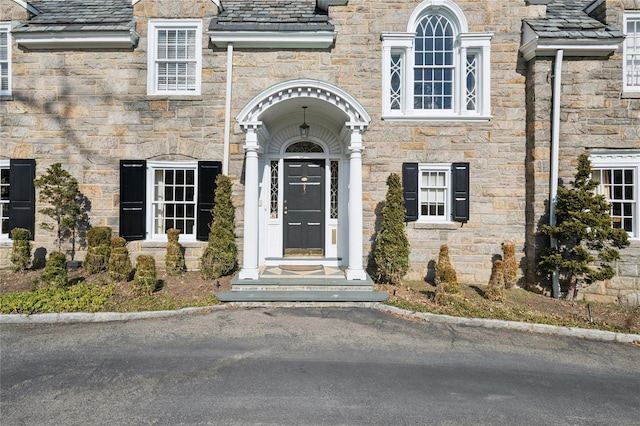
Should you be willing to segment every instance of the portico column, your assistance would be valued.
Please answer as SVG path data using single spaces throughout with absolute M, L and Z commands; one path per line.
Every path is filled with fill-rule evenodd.
M 366 273 L 363 268 L 363 230 L 362 201 L 362 153 L 363 149 L 362 145 L 360 128 L 352 128 L 351 134 L 349 172 L 349 203 L 348 207 L 349 241 L 349 256 L 348 267 L 346 271 L 346 276 L 348 280 L 366 280 Z
M 259 279 L 258 254 L 258 248 L 259 244 L 258 237 L 259 222 L 258 209 L 259 198 L 258 157 L 258 146 L 257 130 L 254 126 L 246 130 L 245 157 L 244 225 L 243 248 L 243 261 L 242 268 L 239 273 L 239 279 Z

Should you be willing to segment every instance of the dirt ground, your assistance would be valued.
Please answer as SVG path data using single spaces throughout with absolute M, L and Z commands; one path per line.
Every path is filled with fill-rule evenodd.
M 430 283 L 414 281 L 405 283 L 399 286 L 377 285 L 376 290 L 388 292 L 392 301 L 404 302 L 411 309 L 458 316 L 491 318 L 557 324 L 640 333 L 640 309 L 612 304 L 590 303 L 591 317 L 586 303 L 557 300 L 547 296 L 520 289 L 513 289 L 508 292 L 506 301 L 502 303 L 489 301 L 484 296 L 484 288 L 480 286 L 460 284 L 464 295 L 460 303 L 449 306 L 437 304 L 433 299 L 434 288 Z M 231 290 L 231 275 L 215 280 L 204 280 L 198 272 L 190 271 L 178 276 L 168 276 L 164 271 L 158 271 L 158 286 L 153 295 L 158 297 L 167 296 L 179 302 L 201 300 L 218 292 Z M 29 291 L 35 289 L 42 270 L 33 270 L 22 273 L 15 273 L 8 269 L 2 269 L 0 273 L 0 294 L 18 291 Z M 70 283 L 83 281 L 99 285 L 114 284 L 106 273 L 88 275 L 81 269 L 68 272 Z M 115 283 L 116 293 L 114 297 L 121 300 L 136 297 L 130 283 Z

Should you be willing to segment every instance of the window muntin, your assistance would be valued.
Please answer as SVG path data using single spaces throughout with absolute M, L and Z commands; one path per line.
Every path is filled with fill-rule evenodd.
M 270 172 L 271 170 L 270 179 L 270 219 L 278 219 L 279 187 L 279 160 L 272 160 L 270 163 Z
M 339 203 L 339 162 L 336 160 L 331 160 L 330 165 L 330 219 L 338 219 Z
M 157 163 L 149 165 L 150 180 L 152 187 L 150 191 L 150 215 L 151 226 L 147 229 L 151 229 L 150 239 L 165 239 L 167 230 L 172 228 L 181 229 L 181 237 L 192 240 L 196 239 L 196 217 L 197 171 L 196 164 L 190 165 L 182 165 Z
M 446 17 L 439 15 L 427 15 L 418 24 L 415 42 L 414 91 L 414 108 L 432 110 L 451 110 L 453 106 L 454 74 L 454 30 L 452 24 Z
M 9 239 L 9 193 L 10 189 L 9 184 L 10 180 L 10 170 L 8 162 L 0 162 L 0 239 Z
M 419 164 L 418 182 L 419 192 L 418 198 L 419 212 L 419 221 L 430 222 L 449 222 L 451 219 L 451 164 Z
M 625 230 L 633 237 L 638 234 L 635 224 L 635 219 L 637 216 L 637 208 L 638 200 L 636 199 L 637 185 L 636 169 L 632 168 L 613 168 L 609 169 L 594 169 L 592 174 L 594 179 L 600 182 L 598 192 L 604 196 L 611 205 L 611 210 L 610 214 L 614 228 L 621 228 Z
M 11 47 L 10 24 L 0 22 L 0 95 L 11 95 Z
M 201 26 L 201 20 L 171 21 L 162 20 L 160 21 L 150 21 L 149 26 L 148 94 L 179 94 L 200 95 L 202 53 Z
M 626 36 L 623 46 L 623 51 L 624 61 L 623 65 L 624 83 L 624 90 L 632 92 L 640 92 L 640 12 L 625 12 L 624 19 L 624 29 Z

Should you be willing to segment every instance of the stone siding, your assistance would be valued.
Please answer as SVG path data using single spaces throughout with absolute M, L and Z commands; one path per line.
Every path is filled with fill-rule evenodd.
M 411 246 L 409 279 L 432 278 L 440 244 L 448 244 L 452 262 L 461 281 L 486 285 L 490 277 L 492 257 L 500 255 L 502 242 L 514 242 L 522 269 L 522 284 L 541 282 L 535 272 L 536 256 L 546 243 L 538 227 L 547 220 L 548 196 L 552 60 L 538 59 L 526 64 L 519 53 L 523 17 L 540 17 L 545 8 L 518 0 L 456 1 L 467 17 L 470 31 L 495 33 L 491 42 L 491 120 L 487 122 L 403 122 L 382 120 L 382 32 L 406 32 L 407 22 L 419 2 L 412 0 L 350 0 L 346 6 L 332 6 L 329 13 L 338 35 L 333 48 L 300 50 L 234 49 L 229 175 L 234 183 L 239 260 L 242 256 L 244 186 L 242 182 L 245 134 L 235 120 L 240 110 L 264 88 L 295 78 L 312 78 L 335 84 L 363 104 L 372 120 L 363 137 L 363 212 L 364 254 L 369 257 L 381 219 L 381 206 L 387 190 L 385 182 L 390 172 L 401 174 L 402 162 L 470 162 L 470 221 L 464 224 L 406 224 Z M 116 234 L 119 226 L 119 159 L 174 159 L 223 160 L 227 50 L 210 47 L 206 30 L 217 9 L 211 0 L 156 1 L 144 0 L 133 7 L 140 43 L 135 49 L 98 51 L 26 51 L 13 47 L 13 98 L 0 104 L 0 158 L 36 158 L 38 176 L 53 162 L 59 162 L 79 180 L 81 190 L 92 200 L 91 224 L 111 226 Z M 561 178 L 570 178 L 577 154 L 588 148 L 618 146 L 639 147 L 638 100 L 620 97 L 621 55 L 607 59 L 567 60 L 563 71 Z M 203 18 L 203 54 L 202 95 L 195 97 L 147 96 L 147 21 L 151 18 Z M 133 259 L 139 254 L 154 254 L 159 265 L 164 263 L 164 244 L 137 242 L 129 244 Z M 26 18 L 24 10 L 11 0 L 0 0 L 0 10 L 16 24 Z M 45 218 L 37 215 L 34 247 L 54 248 L 54 235 L 36 226 Z M 204 243 L 188 243 L 186 247 L 188 268 L 195 269 Z M 0 267 L 8 265 L 10 243 L 0 244 Z M 618 268 L 625 280 L 639 273 L 623 261 Z M 637 254 L 638 246 L 625 252 Z M 617 294 L 624 296 L 628 286 Z

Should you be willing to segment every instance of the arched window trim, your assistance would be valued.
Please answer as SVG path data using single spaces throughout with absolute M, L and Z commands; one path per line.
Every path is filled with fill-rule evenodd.
M 486 121 L 490 120 L 490 43 L 493 33 L 469 33 L 467 20 L 460 8 L 450 0 L 425 0 L 414 10 L 408 22 L 406 33 L 383 33 L 381 37 L 383 50 L 383 118 L 387 120 L 452 121 Z M 453 107 L 449 109 L 414 109 L 414 80 L 416 28 L 427 15 L 441 15 L 448 19 L 455 30 L 454 49 L 454 94 Z M 475 73 L 475 90 L 467 94 L 466 79 L 468 72 Z

